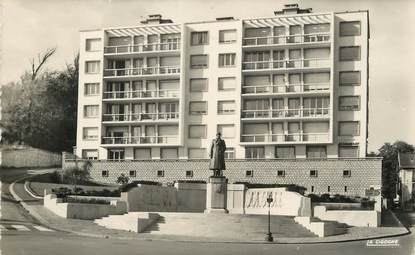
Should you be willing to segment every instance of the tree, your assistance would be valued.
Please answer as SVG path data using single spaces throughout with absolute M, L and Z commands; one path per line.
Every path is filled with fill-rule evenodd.
M 407 143 L 403 141 L 397 141 L 393 144 L 389 143 L 385 143 L 379 150 L 378 156 L 383 158 L 382 165 L 382 195 L 389 200 L 393 200 L 396 196 L 396 186 L 398 182 L 398 175 L 397 171 L 398 161 L 398 153 L 414 152 L 414 146 Z
M 91 178 L 90 173 L 90 169 L 92 166 L 92 162 L 90 161 L 85 161 L 82 167 L 78 167 L 80 166 L 76 165 L 73 167 L 68 168 L 64 170 L 63 177 L 62 177 L 64 182 L 67 183 L 74 185 L 74 189 L 75 195 L 77 192 L 77 185 L 83 183 L 88 182 Z
M 40 76 L 40 71 L 45 64 L 47 60 L 54 52 L 54 50 L 50 50 L 39 56 L 39 65 L 32 64 L 31 72 L 26 72 L 21 78 L 19 82 L 9 84 L 3 92 L 2 98 L 6 99 L 13 96 L 13 100 L 9 100 L 3 107 L 3 117 L 0 124 L 4 131 L 2 136 L 7 143 L 24 143 L 37 148 L 58 152 L 65 151 L 71 151 L 76 139 L 77 101 L 78 74 L 79 54 L 76 55 L 72 64 L 67 64 L 66 69 L 62 71 L 48 71 L 44 72 Z

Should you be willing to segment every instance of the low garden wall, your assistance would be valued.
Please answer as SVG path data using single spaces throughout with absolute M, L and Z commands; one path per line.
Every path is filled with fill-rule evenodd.
M 126 202 L 113 200 L 113 198 L 108 198 L 94 197 L 94 199 L 111 200 L 110 204 L 102 204 L 80 203 L 64 203 L 61 198 L 57 198 L 55 194 L 48 194 L 44 196 L 44 206 L 55 214 L 64 218 L 84 219 L 86 220 L 95 219 L 111 215 L 118 214 L 116 215 L 127 213 L 127 207 Z
M 381 224 L 381 212 L 374 210 L 329 210 L 324 206 L 314 206 L 314 216 L 322 220 L 332 221 L 336 221 L 342 223 L 344 223 L 350 226 L 365 227 L 379 227 Z

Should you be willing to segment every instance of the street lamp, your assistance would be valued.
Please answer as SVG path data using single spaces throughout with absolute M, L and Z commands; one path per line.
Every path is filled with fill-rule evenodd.
M 266 236 L 265 240 L 269 242 L 273 242 L 273 238 L 270 227 L 270 205 L 273 201 L 272 194 L 269 194 L 269 195 L 266 201 L 267 201 L 268 205 L 268 232 Z

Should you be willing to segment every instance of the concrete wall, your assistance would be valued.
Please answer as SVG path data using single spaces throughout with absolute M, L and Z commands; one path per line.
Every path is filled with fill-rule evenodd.
M 34 148 L 24 148 L 20 149 L 6 149 L 0 150 L 0 166 L 5 167 L 17 167 L 15 168 L 24 167 L 43 167 L 60 166 L 62 163 L 62 157 L 60 154 L 54 153 L 47 151 Z
M 51 211 L 59 216 L 66 218 L 83 219 L 95 219 L 110 215 L 117 214 L 123 214 L 127 212 L 127 204 L 123 201 L 111 201 L 111 204 L 97 204 L 75 203 L 62 203 L 62 199 L 56 198 L 56 195 L 52 194 L 44 195 L 44 206 Z M 99 199 L 99 196 L 94 198 Z
M 232 185 L 232 184 L 228 186 L 228 196 L 227 207 L 230 213 L 261 214 L 268 214 L 268 206 L 267 199 L 270 195 L 273 199 L 273 201 L 270 205 L 270 213 L 273 215 L 298 216 L 311 216 L 311 202 L 310 198 L 305 197 L 298 193 L 288 191 L 284 188 L 268 188 L 246 189 L 243 188 L 244 185 Z
M 182 183 L 176 183 L 174 187 L 170 187 L 150 185 L 139 185 L 139 186 L 121 194 L 121 199 L 127 202 L 129 212 L 141 211 L 174 212 L 203 212 L 206 205 L 206 184 Z
M 307 188 L 306 193 L 324 194 L 322 193 L 339 194 L 349 196 L 365 196 L 365 190 L 371 187 L 378 189 L 381 187 L 381 158 L 367 158 L 365 159 L 267 159 L 254 160 L 230 159 L 226 161 L 226 169 L 223 174 L 229 179 L 229 183 L 239 182 L 262 183 L 296 184 Z M 212 174 L 208 167 L 208 160 L 203 159 L 199 160 L 148 160 L 126 161 L 104 161 L 98 160 L 92 161 L 91 176 L 94 180 L 104 183 L 115 183 L 119 175 L 123 173 L 128 176 L 130 171 L 136 171 L 136 176 L 129 179 L 132 180 L 142 180 L 155 181 L 164 183 L 173 182 L 179 180 L 201 180 L 208 181 L 209 176 Z M 75 165 L 75 161 L 67 158 L 63 163 L 63 168 Z M 343 177 L 343 170 L 350 170 L 352 174 L 348 177 Z M 310 177 L 310 170 L 318 170 L 317 177 Z M 280 177 L 276 175 L 279 170 L 285 171 L 285 177 Z M 164 176 L 160 177 L 156 174 L 158 170 L 164 170 Z M 108 177 L 102 177 L 102 170 L 108 171 Z M 246 171 L 252 171 L 252 177 L 246 177 Z M 186 171 L 192 171 L 193 175 L 190 177 L 186 175 Z M 328 192 L 328 186 L 330 186 L 330 192 Z M 82 159 L 77 162 L 81 163 Z
M 314 216 L 322 220 L 332 221 L 336 221 L 342 223 L 348 224 L 349 226 L 366 227 L 376 227 L 380 226 L 381 222 L 381 212 L 376 211 L 350 210 L 327 210 L 325 206 L 314 206 Z

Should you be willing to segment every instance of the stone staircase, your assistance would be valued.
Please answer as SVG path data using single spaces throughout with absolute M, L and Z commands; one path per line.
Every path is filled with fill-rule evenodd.
M 324 237 L 329 236 L 344 234 L 347 232 L 348 225 L 343 223 L 340 223 L 336 221 L 331 221 L 325 220 L 323 221 L 316 217 L 310 217 L 306 216 L 308 217 L 295 217 L 294 220 L 296 222 L 310 231 L 320 237 Z
M 157 213 L 139 212 L 131 212 L 121 215 L 112 215 L 98 219 L 94 220 L 95 223 L 101 226 L 111 229 L 123 230 L 132 232 L 136 232 L 138 233 L 142 232 L 147 228 L 151 226 L 159 219 L 159 215 Z
M 162 213 L 158 213 L 160 217 L 157 222 L 145 230 L 144 232 L 159 235 L 171 235 L 194 236 L 210 238 L 239 239 L 263 240 L 268 228 L 268 217 L 265 215 L 249 215 L 227 214 L 213 214 L 191 213 Z M 271 231 L 275 237 L 315 237 L 316 235 L 304 227 L 294 221 L 294 217 L 282 216 L 271 216 Z

